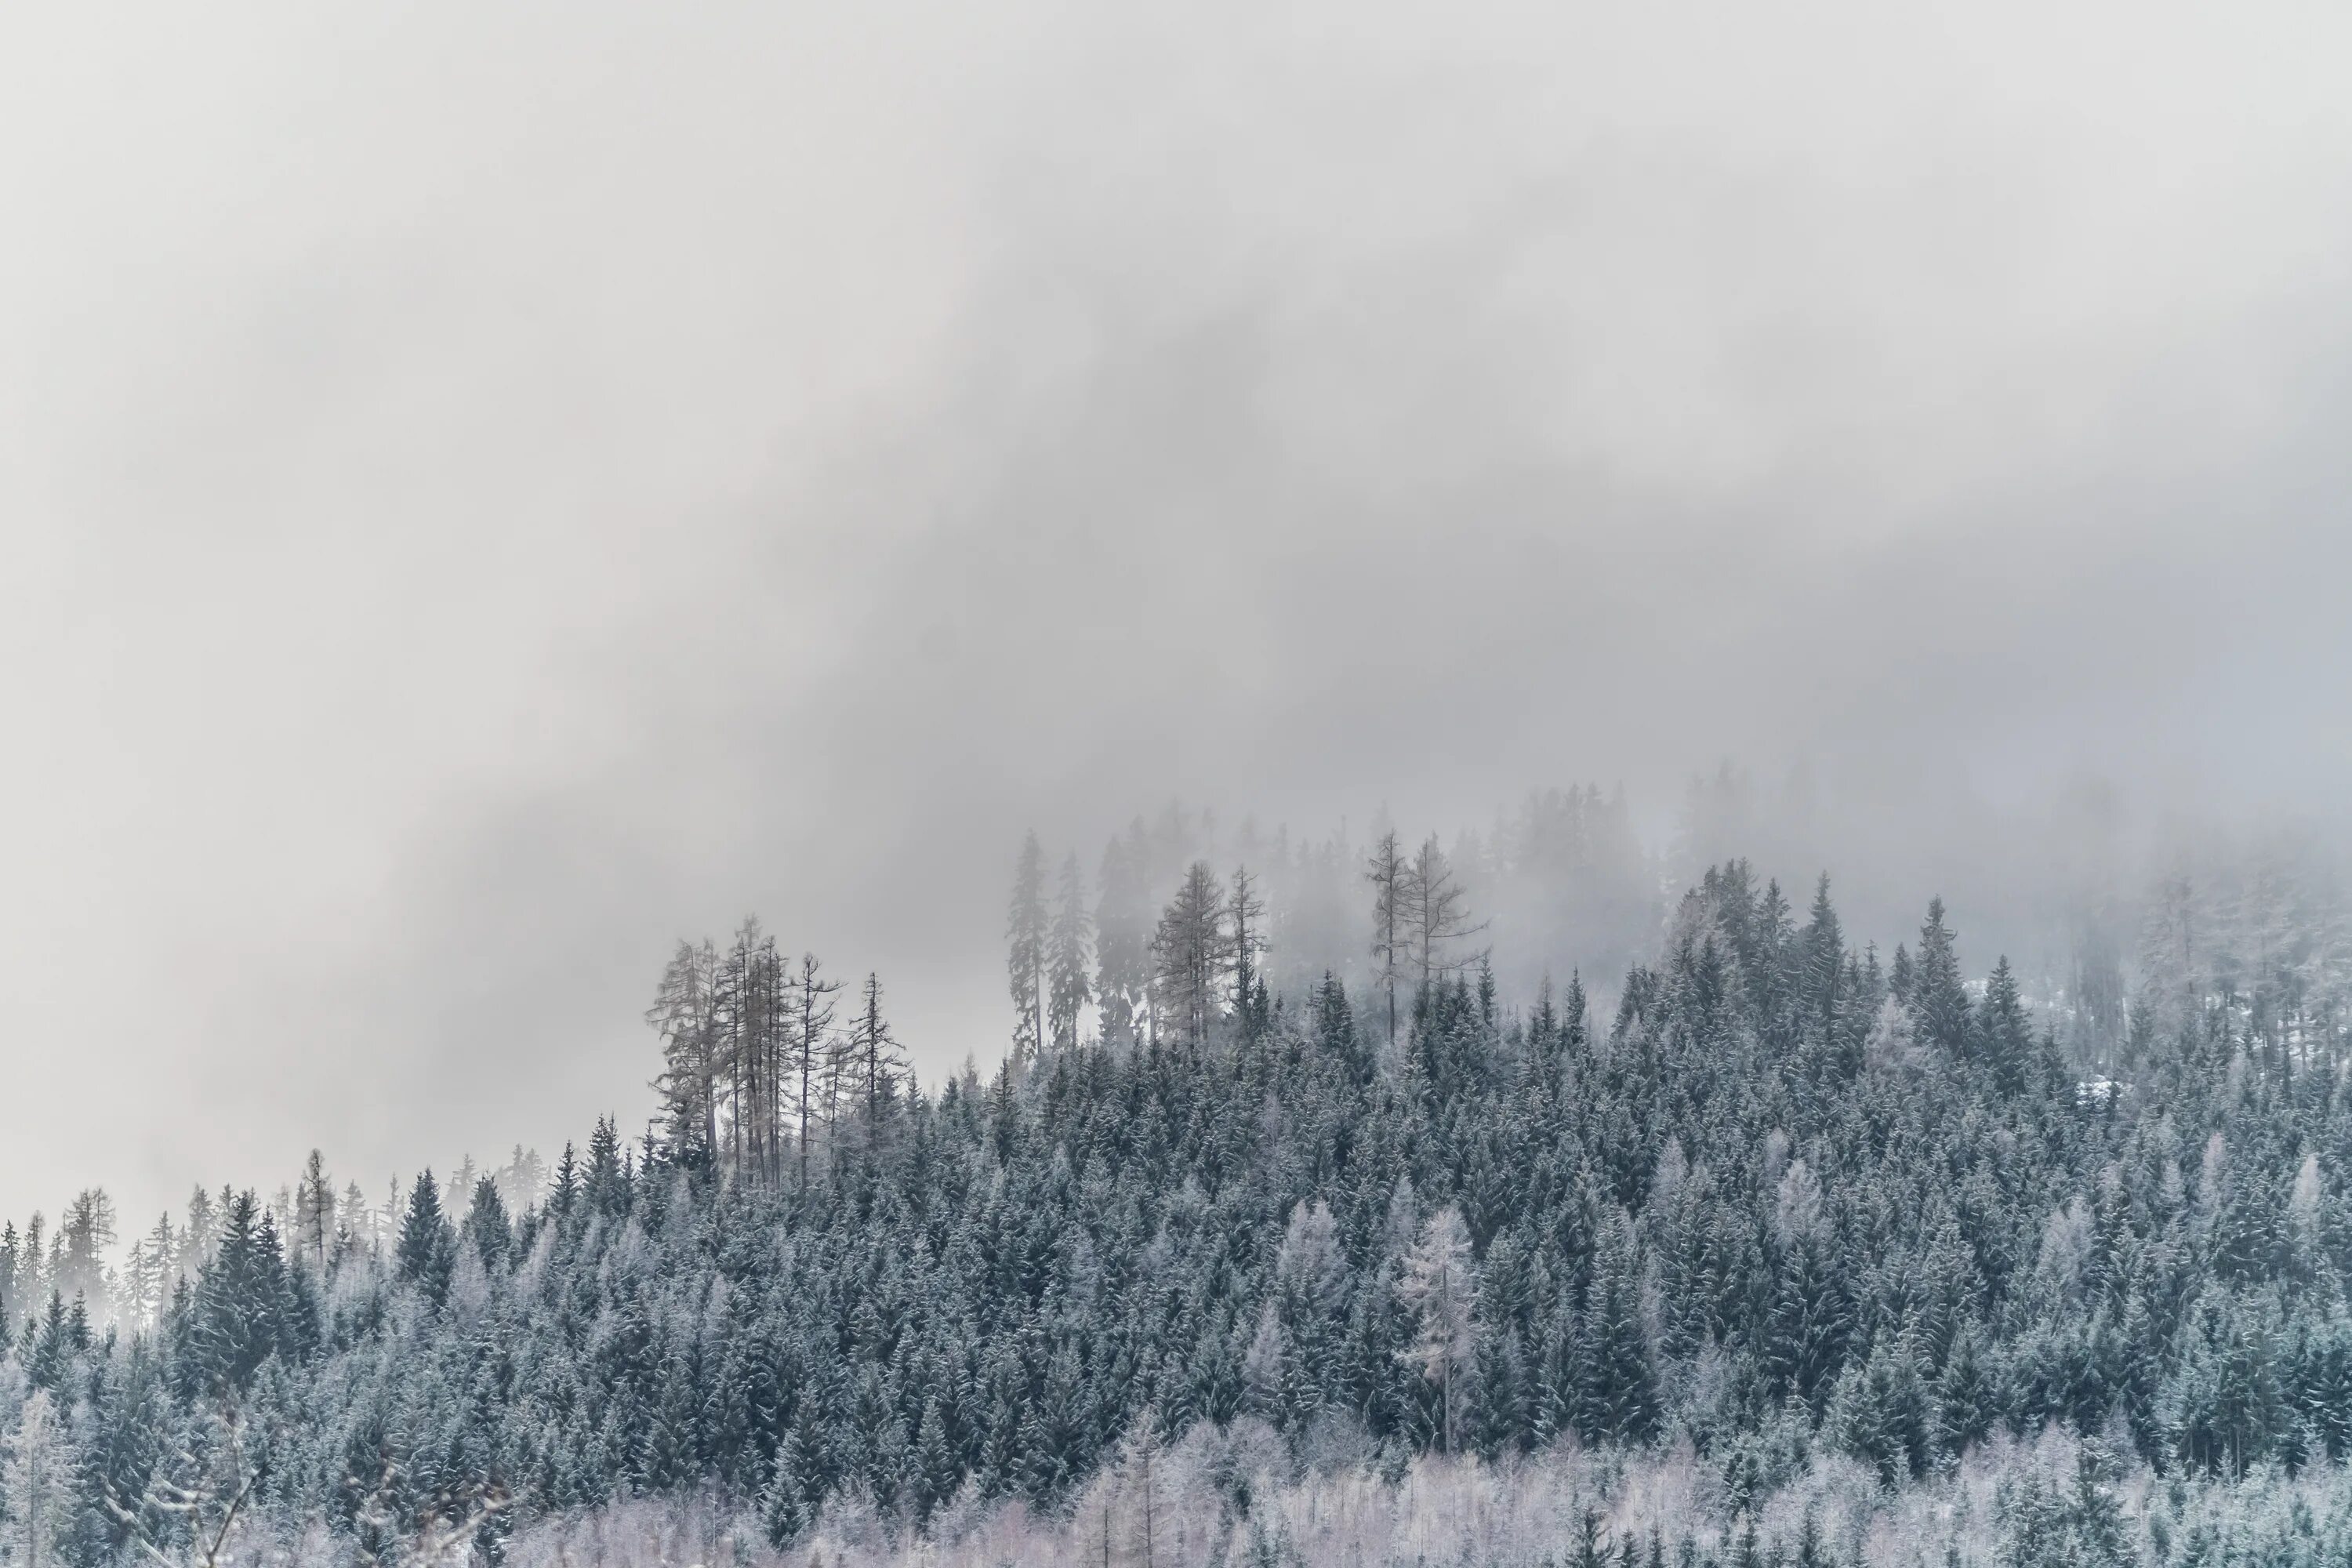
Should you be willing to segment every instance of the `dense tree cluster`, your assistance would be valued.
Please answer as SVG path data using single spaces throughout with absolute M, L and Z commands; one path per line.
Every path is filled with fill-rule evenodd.
M 1497 1459 L 1564 1443 L 1704 1456 L 1740 1509 L 1791 1483 L 1813 1456 L 1844 1455 L 1889 1489 L 1942 1474 L 1998 1435 L 2070 1431 L 2117 1463 L 2208 1484 L 2332 1464 L 2352 1449 L 2351 1100 L 2338 1035 L 2213 993 L 2134 1012 L 2130 1081 L 2086 1076 L 2003 963 L 1971 981 L 1940 903 L 1889 962 L 1846 941 L 1824 879 L 1804 915 L 1738 861 L 1707 871 L 1600 1018 L 1576 980 L 1507 1007 L 1435 843 L 1411 856 L 1386 839 L 1371 858 L 1380 965 L 1279 994 L 1257 879 L 1192 865 L 1150 927 L 1049 892 L 1043 854 L 1024 854 L 1011 923 L 1019 1050 L 1002 1070 L 922 1088 L 903 1068 L 871 978 L 845 1022 L 816 960 L 789 965 L 753 924 L 727 947 L 681 945 L 657 989 L 665 1114 L 635 1142 L 607 1121 L 540 1182 L 526 1161 L 442 1188 L 427 1173 L 384 1215 L 312 1164 L 288 1199 L 207 1198 L 109 1283 L 111 1210 L 90 1194 L 57 1234 L 0 1237 L 8 1452 L 0 1510 L 15 1560 L 94 1564 L 200 1549 L 236 1518 L 362 1560 L 414 1560 L 452 1541 L 495 1557 L 509 1530 L 551 1512 L 686 1493 L 726 1500 L 785 1543 L 848 1496 L 907 1528 L 993 1498 L 1065 1510 L 1097 1471 L 1196 1431 L 1256 1422 L 1292 1452 L 1349 1453 L 1393 1468 L 1415 1452 Z M 2077 1525 L 2092 1480 L 2005 1504 Z

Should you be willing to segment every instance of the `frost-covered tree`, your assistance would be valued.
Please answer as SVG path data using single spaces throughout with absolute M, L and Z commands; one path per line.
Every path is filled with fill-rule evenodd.
M 73 1484 L 78 1463 L 66 1428 L 60 1421 L 48 1389 L 36 1388 L 26 1400 L 5 1446 L 5 1480 L 8 1538 L 13 1560 L 27 1568 L 44 1568 L 68 1561 L 62 1552 L 74 1540 L 76 1503 Z
M 1076 1047 L 1082 1013 L 1092 999 L 1091 971 L 1093 941 L 1092 921 L 1087 906 L 1085 880 L 1075 852 L 1066 857 L 1060 871 L 1052 919 L 1046 940 L 1047 1037 L 1057 1051 L 1066 1052 Z
M 719 1105 L 725 1074 L 718 995 L 718 954 L 707 939 L 699 944 L 680 942 L 662 976 L 646 1019 L 661 1037 L 662 1068 L 654 1084 L 663 1097 L 663 1117 L 670 1146 L 683 1163 L 707 1163 L 717 1158 L 719 1149 Z
M 1397 1294 L 1413 1315 L 1414 1331 L 1404 1353 L 1407 1361 L 1438 1391 L 1438 1420 L 1444 1451 L 1455 1451 L 1455 1434 L 1475 1346 L 1473 1321 L 1477 1294 L 1468 1236 L 1459 1210 L 1449 1205 L 1428 1217 L 1414 1246 L 1403 1257 Z

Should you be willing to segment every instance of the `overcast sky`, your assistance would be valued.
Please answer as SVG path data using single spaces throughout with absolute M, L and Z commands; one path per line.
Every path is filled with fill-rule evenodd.
M 1079 843 L 1173 796 L 1315 828 L 1388 805 L 1407 826 L 1472 823 L 1529 786 L 1595 779 L 1658 801 L 1725 754 L 1768 771 L 1801 761 L 1861 800 L 2029 795 L 2089 772 L 2231 806 L 2328 811 L 2352 755 L 2346 431 L 2352 426 L 2352 22 L 2339 4 L 1051 4 L 77 6 L 38 0 L 0 13 L 0 1206 L 16 1216 L 104 1181 L 142 1225 L 195 1180 L 278 1183 L 312 1144 L 362 1180 L 579 1134 L 600 1110 L 642 1119 L 653 1044 L 636 1018 L 671 940 L 761 911 L 788 947 L 883 975 L 928 1069 L 1000 1048 L 1002 890 L 1023 827 Z

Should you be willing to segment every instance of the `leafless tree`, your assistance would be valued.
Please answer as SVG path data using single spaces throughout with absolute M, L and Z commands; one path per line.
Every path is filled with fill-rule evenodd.
M 248 1460 L 248 1434 L 245 1417 L 232 1400 L 213 1405 L 206 1419 L 215 1436 L 203 1454 L 171 1437 L 141 1497 L 127 1500 L 109 1491 L 104 1502 L 110 1514 L 126 1530 L 129 1544 L 159 1568 L 186 1568 L 196 1563 L 214 1568 L 226 1562 L 234 1530 L 266 1476 L 266 1467 Z M 185 1547 L 175 1539 L 184 1532 Z
M 1455 944 L 1486 930 L 1486 922 L 1470 920 L 1468 900 L 1434 835 L 1430 836 L 1403 871 L 1398 900 L 1402 907 L 1399 921 L 1418 984 L 1424 987 L 1462 969 L 1470 959 L 1455 952 Z

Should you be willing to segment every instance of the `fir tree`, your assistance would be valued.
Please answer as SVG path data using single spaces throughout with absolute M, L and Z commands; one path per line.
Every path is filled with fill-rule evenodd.
M 1093 997 L 1090 975 L 1093 938 L 1083 876 L 1075 852 L 1065 858 L 1059 878 L 1051 924 L 1046 936 L 1047 1036 L 1056 1051 L 1066 1053 L 1076 1047 L 1081 1015 Z
M 1043 850 L 1034 832 L 1025 837 L 1016 866 L 1006 925 L 1008 985 L 1015 1012 L 1011 1052 L 1015 1062 L 1034 1058 L 1043 1044 L 1049 953 Z

